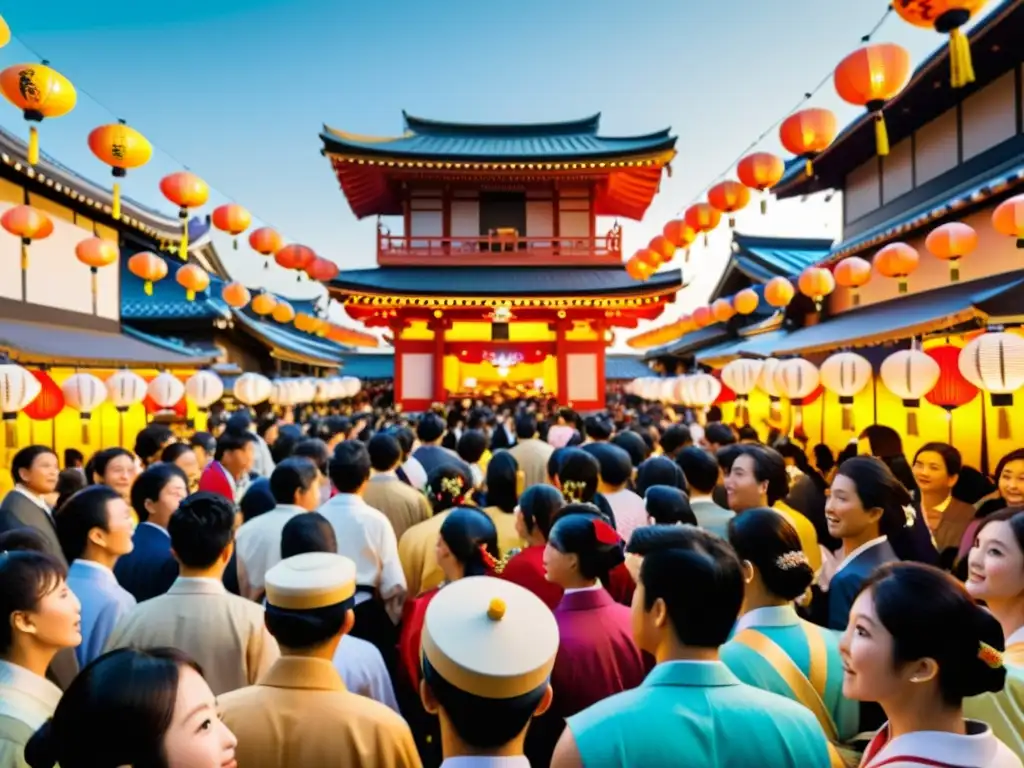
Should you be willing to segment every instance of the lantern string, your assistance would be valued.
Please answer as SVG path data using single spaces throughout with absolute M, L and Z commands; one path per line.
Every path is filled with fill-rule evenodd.
M 715 177 L 683 207 L 679 209 L 677 216 L 681 216 L 684 210 L 692 205 L 702 201 L 712 186 L 729 175 L 741 160 L 777 130 L 786 119 L 796 112 L 809 101 L 826 85 L 832 81 L 835 69 L 833 66 L 825 75 L 812 89 L 804 93 L 795 105 L 764 130 Z M 891 2 L 883 14 L 868 33 L 860 38 L 861 43 L 865 44 L 871 41 L 888 19 L 893 10 Z

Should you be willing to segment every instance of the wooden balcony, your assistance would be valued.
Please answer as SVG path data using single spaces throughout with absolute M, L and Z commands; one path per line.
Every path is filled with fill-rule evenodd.
M 621 247 L 621 229 L 616 226 L 605 235 L 590 237 L 537 237 L 521 236 L 514 230 L 493 230 L 488 236 L 472 237 L 430 237 L 411 235 L 393 235 L 383 225 L 378 230 L 378 265 L 384 266 L 587 266 L 620 264 L 622 260 Z

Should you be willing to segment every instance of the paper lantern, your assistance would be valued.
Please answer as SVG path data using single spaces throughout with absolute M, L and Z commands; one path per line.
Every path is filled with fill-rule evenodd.
M 5 20 L 0 16 L 0 48 L 5 46 L 10 42 L 11 34 L 9 26 Z
M 721 381 L 735 393 L 738 411 L 737 416 L 744 424 L 749 424 L 749 413 L 748 402 L 750 393 L 757 387 L 763 366 L 763 361 L 751 359 L 737 359 L 726 364 L 721 371 Z
M 48 118 L 57 118 L 70 112 L 76 104 L 77 94 L 71 82 L 58 72 L 47 66 L 48 62 L 44 61 L 39 64 L 28 63 L 13 65 L 0 72 L 0 89 L 7 100 L 22 112 L 24 119 L 30 123 L 27 162 L 33 166 L 39 163 L 39 145 L 38 128 L 33 124 Z
M 115 373 L 106 380 L 107 398 L 119 412 L 124 413 L 133 405 L 141 403 L 147 395 L 148 384 L 140 375 L 128 370 L 122 370 Z
M 55 418 L 64 408 L 65 400 L 61 388 L 45 370 L 30 370 L 31 375 L 38 381 L 40 388 L 39 394 L 22 410 L 26 416 L 34 421 L 48 421 Z
M 949 35 L 949 56 L 952 88 L 959 88 L 975 81 L 969 42 L 961 29 L 989 0 L 900 0 L 892 3 L 892 7 L 900 17 L 909 23 L 920 27 L 933 28 L 940 33 Z
M 341 378 L 345 385 L 345 397 L 350 398 L 354 397 L 359 393 L 362 388 L 362 384 L 360 380 L 353 376 L 345 376 Z
M 937 383 L 940 373 L 939 365 L 933 358 L 918 349 L 915 348 L 896 352 L 888 356 L 880 366 L 879 375 L 885 387 L 902 401 L 907 411 L 907 434 L 913 436 L 919 435 L 916 410 L 920 405 L 920 401 Z
M 805 159 L 805 172 L 808 177 L 813 176 L 813 158 L 830 145 L 836 136 L 837 124 L 835 114 L 825 109 L 813 108 L 796 112 L 785 119 L 780 126 L 780 141 L 787 150 L 797 156 Z
M 295 318 L 295 312 L 292 306 L 287 302 L 283 300 L 278 300 L 272 311 L 271 315 L 276 322 L 284 324 L 292 322 Z
M 79 411 L 82 431 L 82 442 L 87 445 L 91 444 L 90 431 L 90 421 L 92 412 L 99 408 L 107 398 L 107 391 L 105 383 L 96 376 L 86 373 L 76 373 L 66 379 L 61 386 L 65 404 L 74 410 Z
M 5 427 L 6 445 L 9 449 L 17 446 L 17 415 L 37 398 L 41 391 L 41 384 L 31 372 L 19 365 L 8 362 L 0 363 L 0 410 Z
M 802 358 L 793 358 L 780 361 L 774 373 L 774 381 L 780 394 L 789 400 L 793 410 L 793 432 L 798 435 L 802 433 L 803 416 L 802 411 L 807 399 L 819 389 L 820 381 L 820 375 L 816 365 Z
M 668 222 L 664 227 L 662 233 L 665 238 L 677 248 L 687 248 L 696 240 L 697 232 L 682 219 L 676 219 Z
M 138 131 L 126 125 L 125 120 L 120 120 L 116 123 L 101 126 L 93 130 L 88 136 L 88 147 L 99 160 L 112 168 L 112 174 L 115 179 L 112 189 L 112 218 L 118 221 L 121 217 L 121 188 L 119 180 L 125 177 L 129 169 L 138 168 L 148 163 L 152 157 L 153 149 L 149 141 Z
M 736 393 L 723 382 L 721 378 L 721 371 L 717 370 L 712 370 L 711 375 L 715 377 L 721 384 L 721 389 L 713 404 L 716 405 L 722 405 L 736 402 L 737 398 Z
M 737 176 L 743 184 L 762 193 L 760 204 L 762 216 L 767 210 L 767 197 L 764 193 L 776 185 L 784 175 L 785 167 L 782 159 L 772 153 L 762 152 L 755 152 L 741 159 L 737 166 Z
M 764 292 L 766 302 L 770 305 L 777 308 L 782 308 L 788 306 L 795 294 L 794 288 L 791 282 L 787 279 L 783 277 L 774 277 L 767 282 Z
M 648 264 L 639 260 L 635 256 L 626 261 L 625 270 L 632 279 L 639 281 L 646 281 L 654 273 L 654 268 Z
M 251 293 L 241 282 L 231 282 L 224 285 L 222 289 L 222 298 L 226 304 L 235 309 L 241 309 L 248 305 L 251 299 Z
M 744 315 L 749 315 L 756 311 L 759 305 L 760 299 L 755 290 L 749 288 L 740 291 L 733 297 L 732 302 L 733 309 L 739 314 Z
M 280 234 L 272 228 L 268 227 L 263 227 L 255 230 L 250 234 L 249 239 L 250 246 L 258 253 L 266 257 L 272 256 L 283 247 L 283 240 Z M 265 269 L 269 269 L 269 257 L 264 264 Z
M 199 370 L 185 382 L 185 391 L 187 395 L 201 412 L 206 412 L 211 406 L 222 398 L 224 393 L 224 385 L 222 380 L 217 374 L 207 370 Z
M 658 254 L 660 263 L 665 264 L 671 261 L 676 250 L 676 246 L 667 238 L 663 235 L 659 235 L 651 239 L 648 249 Z
M 294 270 L 305 270 L 317 258 L 315 252 L 311 249 L 305 246 L 297 244 L 291 244 L 280 249 L 274 254 L 274 258 L 277 264 L 283 268 Z
M 975 338 L 966 344 L 961 351 L 958 359 L 960 372 L 971 384 L 989 393 L 992 406 L 998 408 L 999 426 L 998 434 L 1001 440 L 1011 437 L 1008 408 L 1013 405 L 1013 393 L 1024 386 L 1024 338 L 1014 333 L 990 331 Z
M 29 205 L 17 205 L 7 210 L 0 218 L 0 223 L 7 232 L 21 239 L 21 270 L 25 272 L 28 268 L 29 248 L 33 240 L 43 239 L 53 232 L 53 223 L 45 213 Z
M 334 279 L 339 273 L 339 268 L 333 261 L 319 257 L 318 256 L 307 269 L 307 275 L 313 280 L 320 282 L 328 282 Z
M 704 233 L 704 244 L 708 245 L 708 233 L 716 228 L 720 222 L 721 218 L 721 212 L 708 203 L 697 203 L 689 207 L 686 211 L 684 215 L 685 222 L 697 233 Z
M 915 271 L 919 263 L 919 255 L 916 249 L 904 243 L 896 242 L 886 246 L 876 253 L 873 264 L 876 270 L 884 276 L 897 279 L 899 294 L 906 294 L 908 290 L 908 276 Z
M 927 237 L 925 243 L 926 247 L 935 257 L 949 262 L 950 276 L 950 282 L 958 282 L 960 278 L 959 261 L 974 251 L 978 244 L 978 234 L 972 227 L 961 222 L 951 222 L 940 226 L 930 232 Z
M 147 394 L 157 407 L 165 410 L 174 408 L 182 399 L 185 395 L 186 391 L 185 385 L 176 377 L 168 372 L 163 372 L 151 380 L 147 387 Z
M 711 308 L 712 315 L 715 321 L 721 323 L 727 323 L 736 313 L 730 301 L 724 298 L 716 300 L 712 303 Z
M 854 431 L 853 406 L 855 397 L 870 383 L 873 373 L 871 363 L 861 355 L 850 352 L 841 352 L 832 355 L 824 360 L 820 367 L 820 379 L 823 386 L 830 391 L 838 395 L 842 411 L 842 428 L 847 431 Z
M 710 306 L 700 306 L 695 309 L 691 316 L 693 322 L 694 322 L 698 329 L 706 327 L 714 322 L 714 318 Z
M 712 207 L 721 212 L 729 215 L 728 224 L 730 228 L 735 228 L 735 218 L 734 213 L 746 207 L 750 199 L 750 194 L 748 188 L 739 182 L 732 180 L 727 180 L 714 185 L 708 192 L 708 202 Z
M 266 401 L 270 397 L 272 390 L 272 385 L 269 379 L 259 374 L 247 372 L 237 378 L 233 387 L 233 393 L 236 400 L 248 406 L 254 406 Z
M 632 258 L 641 263 L 646 265 L 651 268 L 652 272 L 656 271 L 661 264 L 661 255 L 649 248 L 644 248 L 636 251 Z
M 238 250 L 238 241 L 237 236 L 249 228 L 252 221 L 251 213 L 239 204 L 229 203 L 218 207 L 213 211 L 211 219 L 214 227 L 233 236 L 233 249 Z
M 251 306 L 254 313 L 261 316 L 265 316 L 271 314 L 279 302 L 273 295 L 265 292 L 261 292 L 252 299 Z
M 874 116 L 876 139 L 876 151 L 879 156 L 889 155 L 889 141 L 883 111 L 884 105 L 901 91 L 909 78 L 911 65 L 909 52 L 901 46 L 890 43 L 868 45 L 852 53 L 842 60 L 834 72 L 834 84 L 839 97 L 851 104 L 864 107 Z
M 189 209 L 201 207 L 207 202 L 209 195 L 209 186 L 200 178 L 187 170 L 166 175 L 160 182 L 160 190 L 165 197 L 179 207 L 179 218 L 182 223 L 182 237 L 179 247 L 179 257 L 181 261 L 187 261 L 188 255 L 188 223 Z
M 836 265 L 833 274 L 836 284 L 850 289 L 852 306 L 860 306 L 860 296 L 859 289 L 870 281 L 872 270 L 871 263 L 864 259 L 853 255 L 842 260 Z
M 823 299 L 834 291 L 836 282 L 832 274 L 828 269 L 816 267 L 808 267 L 801 274 L 798 281 L 798 286 L 801 292 L 813 300 L 817 311 L 821 310 Z
M 1001 203 L 994 211 L 992 215 L 993 226 L 999 233 L 1016 239 L 1016 244 L 1018 249 L 1024 248 L 1024 193 L 1010 198 Z
M 177 271 L 176 276 L 176 280 L 180 285 L 186 289 L 186 301 L 194 301 L 196 293 L 204 291 L 209 287 L 210 281 L 208 273 L 200 267 L 194 264 L 187 264 L 180 267 Z
M 776 422 L 781 416 L 780 402 L 782 395 L 775 381 L 775 374 L 781 361 L 775 358 L 768 358 L 763 361 L 758 380 L 757 387 L 769 397 L 769 419 Z
M 956 409 L 971 402 L 978 395 L 979 389 L 964 377 L 959 368 L 960 347 L 949 345 L 942 345 L 926 349 L 925 353 L 938 364 L 940 372 L 937 384 L 924 396 L 929 402 L 944 409 L 949 415 Z
M 153 296 L 153 284 L 165 278 L 168 273 L 167 263 L 159 256 L 150 252 L 139 252 L 130 257 L 128 264 L 129 271 L 144 282 L 144 293 L 148 296 Z
M 96 305 L 98 290 L 98 269 L 116 263 L 119 257 L 119 251 L 117 243 L 98 237 L 93 237 L 80 241 L 76 246 L 75 251 L 77 259 L 90 268 L 91 284 L 91 293 L 93 301 L 93 313 L 96 314 Z

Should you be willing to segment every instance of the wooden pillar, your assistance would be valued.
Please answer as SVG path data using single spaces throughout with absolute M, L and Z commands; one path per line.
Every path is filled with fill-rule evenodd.
M 556 384 L 557 400 L 560 405 L 568 405 L 567 347 L 566 334 L 572 323 L 564 320 L 559 320 L 553 325 L 556 334 L 555 347 L 557 378 Z
M 441 403 L 447 402 L 447 394 L 444 388 L 445 331 L 448 326 L 447 320 L 439 319 L 433 322 L 430 327 L 434 334 L 433 367 L 433 401 Z

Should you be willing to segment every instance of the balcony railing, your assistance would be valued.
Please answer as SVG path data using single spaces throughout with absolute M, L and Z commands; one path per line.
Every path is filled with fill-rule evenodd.
M 581 266 L 600 264 L 617 264 L 621 262 L 621 230 L 617 225 L 604 236 L 582 236 L 538 237 L 522 236 L 514 229 L 492 230 L 489 235 L 474 237 L 457 236 L 447 237 L 436 237 L 413 235 L 393 235 L 382 224 L 378 229 L 378 265 L 385 266 Z

